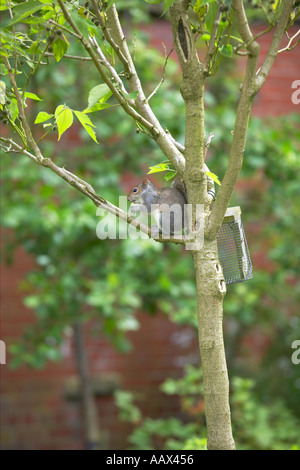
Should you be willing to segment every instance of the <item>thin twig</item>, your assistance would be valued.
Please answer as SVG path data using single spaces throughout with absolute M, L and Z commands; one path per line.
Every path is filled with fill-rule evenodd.
M 10 63 L 7 57 L 3 57 L 4 61 L 8 71 L 9 78 L 13 88 L 16 97 L 19 114 L 19 118 L 22 124 L 27 140 L 27 141 L 33 150 L 35 154 L 38 161 L 41 161 L 43 158 L 39 148 L 34 139 L 29 125 L 27 121 L 26 115 L 24 109 L 22 97 L 20 93 L 13 73 L 11 68 Z
M 128 93 L 120 77 L 113 66 L 112 66 L 106 58 L 104 54 L 98 44 L 95 38 L 96 37 L 90 37 L 89 40 L 90 42 L 93 46 L 100 59 L 101 63 L 102 64 L 107 68 L 118 87 L 121 92 L 122 90 L 122 92 L 126 98 L 127 101 L 130 106 L 135 106 L 135 101 L 132 99 L 126 96 Z
M 286 51 L 290 51 L 296 47 L 296 45 L 300 42 L 300 38 L 292 47 L 291 45 L 294 40 L 300 33 L 300 28 L 295 35 L 290 38 L 288 43 L 286 47 L 278 51 L 278 53 L 284 52 Z
M 208 137 L 204 147 L 204 160 L 205 160 L 207 155 L 208 149 L 213 138 L 214 138 L 214 134 L 211 132 Z
M 92 59 L 91 57 L 77 56 L 66 54 L 64 54 L 63 58 L 72 59 L 82 61 L 92 61 Z M 53 53 L 48 52 L 44 54 L 47 57 L 55 57 Z
M 271 69 L 278 54 L 279 48 L 282 41 L 283 36 L 287 26 L 291 11 L 292 11 L 294 0 L 285 0 L 283 3 L 283 8 L 276 27 L 273 36 L 272 41 L 266 56 L 262 65 L 259 72 L 256 77 L 255 90 L 256 94 L 260 90 L 264 83 Z
M 163 68 L 163 75 L 159 83 L 158 84 L 149 96 L 148 95 L 147 102 L 149 102 L 150 101 L 152 97 L 156 94 L 158 90 L 165 80 L 165 74 L 168 61 L 168 60 L 170 56 L 173 51 L 174 47 L 172 47 L 170 51 L 166 56 L 166 48 L 164 44 L 162 42 L 165 52 L 165 62 Z
M 78 39 L 81 39 L 81 35 L 74 31 L 69 29 L 62 25 L 61 25 L 52 19 L 51 20 L 50 18 L 49 23 L 54 25 L 62 30 L 75 37 Z
M 112 36 L 111 32 L 108 27 L 107 27 L 103 18 L 101 12 L 98 7 L 99 6 L 99 2 L 92 0 L 93 8 L 98 21 L 99 21 L 100 26 L 105 38 L 109 43 L 112 47 L 116 53 L 126 70 L 128 69 L 128 62 L 126 58 L 120 48 L 118 44 L 117 44 Z
M 210 40 L 209 43 L 207 53 L 204 62 L 204 69 L 205 73 L 209 73 L 209 68 L 210 62 L 216 50 L 215 42 L 220 21 L 222 15 L 222 11 L 221 10 L 223 6 L 222 2 L 220 2 L 218 8 L 213 27 Z
M 253 39 L 256 40 L 269 32 L 273 29 L 274 25 L 272 23 L 270 26 L 256 35 L 255 35 Z

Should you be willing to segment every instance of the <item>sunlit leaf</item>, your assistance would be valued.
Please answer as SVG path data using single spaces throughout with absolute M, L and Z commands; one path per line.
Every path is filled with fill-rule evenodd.
M 59 62 L 66 52 L 68 48 L 68 44 L 65 41 L 58 37 L 51 45 L 52 47 L 54 56 L 57 62 Z
M 27 92 L 25 92 L 24 96 L 27 98 L 32 99 L 38 101 L 42 101 L 35 93 Z
M 58 132 L 59 136 L 58 135 L 58 140 L 60 140 L 62 134 L 72 125 L 73 121 L 73 113 L 70 109 L 70 108 L 63 106 L 65 105 L 60 105 L 56 108 L 55 113 L 56 123 L 58 128 Z
M 18 22 L 22 21 L 29 16 L 44 8 L 44 6 L 41 2 L 36 0 L 31 0 L 33 1 L 23 2 L 13 8 L 13 20 L 9 23 L 10 26 Z M 51 5 L 50 1 L 48 5 Z
M 90 90 L 88 100 L 88 109 L 93 107 L 93 106 L 99 102 L 103 104 L 112 94 L 111 90 L 109 88 L 106 84 L 100 84 Z
M 95 142 L 98 143 L 95 132 L 94 131 L 91 127 L 95 127 L 91 120 L 90 119 L 85 113 L 78 111 L 74 111 L 75 114 L 78 119 L 84 128 Z
M 233 55 L 233 49 L 231 44 L 226 44 L 228 45 L 224 45 L 219 48 L 219 51 L 223 56 L 231 58 Z
M 149 171 L 148 174 L 156 173 L 165 171 L 170 170 L 169 168 L 169 164 L 167 163 L 162 163 L 157 165 L 149 167 Z
M 51 115 L 46 112 L 39 112 L 36 118 L 34 123 L 36 124 L 45 122 L 53 117 L 53 115 Z
M 211 172 L 206 172 L 206 173 L 209 177 L 213 179 L 213 180 L 216 184 L 221 185 L 221 184 L 217 175 Z
M 6 100 L 6 86 L 5 82 L 1 81 L 0 82 L 0 104 L 3 105 L 5 104 Z

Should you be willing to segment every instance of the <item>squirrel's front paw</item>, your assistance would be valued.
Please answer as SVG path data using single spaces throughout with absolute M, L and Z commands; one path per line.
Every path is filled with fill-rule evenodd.
M 139 213 L 140 207 L 140 205 L 138 204 L 131 204 L 130 208 L 129 209 L 129 214 L 131 215 L 135 215 L 138 211 Z
M 152 238 L 156 238 L 159 237 L 160 233 L 160 230 L 158 226 L 156 225 L 152 225 L 151 228 L 151 236 Z

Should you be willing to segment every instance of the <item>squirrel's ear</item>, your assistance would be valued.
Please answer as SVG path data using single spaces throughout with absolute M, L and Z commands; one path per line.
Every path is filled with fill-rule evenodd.
M 145 177 L 142 184 L 144 187 L 148 186 L 149 182 L 148 178 L 146 177 Z

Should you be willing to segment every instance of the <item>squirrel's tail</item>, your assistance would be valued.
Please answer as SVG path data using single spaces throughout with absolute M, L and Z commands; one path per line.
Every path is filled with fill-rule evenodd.
M 184 197 L 186 202 L 187 202 L 187 193 L 185 184 L 182 177 L 176 176 L 172 184 L 172 188 L 173 188 L 179 191 Z

